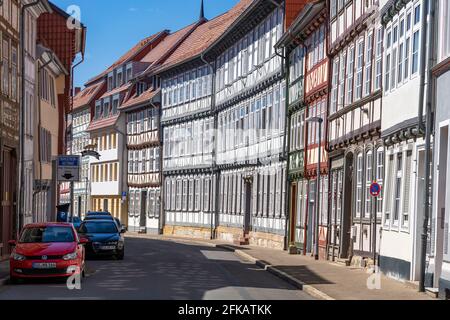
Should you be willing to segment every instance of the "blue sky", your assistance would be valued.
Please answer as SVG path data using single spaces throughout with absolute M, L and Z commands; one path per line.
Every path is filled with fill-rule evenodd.
M 197 20 L 199 16 L 200 0 L 69 0 L 50 0 L 65 11 L 71 5 L 79 5 L 81 12 L 81 21 L 87 28 L 87 41 L 85 62 L 75 70 L 75 86 L 82 86 L 89 79 L 103 71 L 125 52 L 139 41 L 148 36 L 164 29 L 175 31 Z M 204 0 L 205 6 L 205 16 L 210 19 L 230 9 L 239 0 Z

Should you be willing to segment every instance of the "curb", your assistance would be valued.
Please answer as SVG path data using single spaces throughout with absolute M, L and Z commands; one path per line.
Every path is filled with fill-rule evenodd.
M 227 245 L 216 245 L 217 248 L 221 248 L 235 253 L 241 257 L 253 263 L 259 267 L 267 271 L 285 281 L 289 283 L 297 288 L 318 299 L 323 300 L 336 300 L 325 293 L 316 288 L 301 281 L 295 278 L 264 261 L 257 259 L 245 252 Z

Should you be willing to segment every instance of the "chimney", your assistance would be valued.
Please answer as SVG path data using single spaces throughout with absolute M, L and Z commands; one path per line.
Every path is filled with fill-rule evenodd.
M 74 90 L 74 96 L 75 96 L 79 93 L 81 92 L 81 87 L 75 87 Z

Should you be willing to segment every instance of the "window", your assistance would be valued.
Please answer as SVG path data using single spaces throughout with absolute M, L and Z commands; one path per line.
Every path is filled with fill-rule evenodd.
M 392 52 L 391 72 L 391 90 L 394 90 L 396 85 L 396 77 L 397 59 L 397 48 L 394 48 Z
M 384 88 L 385 92 L 388 92 L 390 87 L 390 73 L 391 67 L 390 69 L 391 56 L 389 53 L 386 57 L 385 76 L 385 86 Z
M 342 109 L 344 107 L 345 95 L 345 66 L 347 57 L 345 52 L 344 54 L 342 54 L 340 59 L 339 82 L 339 92 L 338 105 L 338 109 Z
M 377 30 L 377 35 L 376 56 L 376 64 L 375 85 L 375 90 L 379 90 L 381 88 L 382 82 L 382 57 L 383 49 L 382 45 L 383 37 L 383 29 L 381 28 Z
M 366 191 L 365 212 L 365 218 L 369 218 L 371 214 L 371 211 L 372 197 L 370 193 L 370 188 L 373 181 L 372 182 L 373 166 L 373 153 L 374 152 L 370 151 L 366 153 L 366 169 L 365 167 L 366 174 Z
M 356 70 L 356 84 L 355 88 L 356 92 L 356 99 L 360 99 L 362 97 L 363 79 L 363 70 L 364 50 L 364 42 L 363 40 L 358 43 L 357 69 Z
M 410 40 L 409 36 L 406 40 L 405 45 L 404 66 L 404 79 L 408 79 L 409 75 L 409 64 L 410 46 Z
M 364 85 L 365 89 L 365 93 L 364 91 L 365 96 L 369 95 L 371 91 L 372 70 L 372 59 L 373 39 L 373 35 L 372 33 L 368 35 L 368 37 L 366 46 L 365 67 L 365 73 L 364 71 L 365 83 Z
M 412 75 L 418 72 L 419 62 L 419 43 L 420 31 L 416 31 L 413 36 L 413 40 L 412 59 L 412 64 L 411 73 Z
M 384 224 L 389 227 L 391 220 L 391 216 L 392 208 L 391 204 L 392 194 L 392 188 L 394 184 L 394 155 L 390 155 L 389 157 L 388 166 L 387 183 L 385 195 L 386 195 L 386 201 L 385 205 L 386 207 L 385 211 Z
M 398 225 L 399 216 L 401 208 L 401 190 L 402 186 L 403 166 L 403 156 L 402 152 L 397 154 L 396 165 L 395 190 L 394 197 L 394 210 L 393 221 L 394 225 Z
M 355 48 L 351 46 L 348 50 L 347 73 L 347 82 L 346 89 L 347 87 L 346 104 L 348 105 L 352 103 L 353 101 L 353 89 L 354 83 L 353 85 L 354 66 L 355 52 Z
M 377 217 L 380 218 L 382 214 L 383 208 L 383 204 L 384 190 L 383 186 L 384 180 L 384 152 L 383 148 L 379 148 L 377 151 L 376 162 L 376 179 L 377 183 L 381 186 L 382 193 L 377 197 L 376 202 L 376 207 Z
M 338 97 L 337 99 L 338 91 L 339 71 L 339 60 L 340 59 L 336 58 L 333 63 L 333 68 L 332 85 L 331 100 L 330 113 L 332 114 L 336 112 L 337 110 L 337 103 Z
M 403 207 L 402 212 L 403 210 L 402 221 L 402 227 L 404 228 L 408 228 L 409 226 L 410 196 L 411 189 L 412 159 L 412 151 L 407 151 L 406 158 L 405 168 L 404 183 L 405 184 L 403 192 Z
M 450 19 L 447 17 L 450 17 L 450 2 L 447 0 L 441 0 L 440 5 L 440 15 L 441 15 L 440 19 L 442 26 L 440 29 L 441 34 L 440 37 L 441 41 L 440 42 L 439 54 L 440 61 L 441 61 L 450 56 Z
M 402 82 L 403 74 L 403 64 L 404 60 L 403 57 L 404 49 L 404 45 L 402 42 L 399 47 L 399 54 L 398 65 L 398 69 L 397 73 L 398 79 L 397 78 L 398 83 L 400 83 Z
M 414 8 L 414 25 L 416 25 L 420 22 L 421 14 L 421 8 L 420 4 L 418 5 Z
M 359 153 L 357 157 L 357 161 L 356 165 L 357 165 L 356 171 L 357 175 L 356 194 L 356 211 L 355 209 L 356 214 L 356 218 L 360 218 L 361 216 L 362 201 L 362 197 L 363 189 L 362 191 L 363 177 L 363 155 Z

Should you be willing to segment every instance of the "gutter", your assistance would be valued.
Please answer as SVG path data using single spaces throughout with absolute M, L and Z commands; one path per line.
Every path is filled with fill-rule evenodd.
M 423 117 L 423 104 L 426 103 L 425 142 L 425 191 L 423 195 L 424 213 L 421 239 L 420 268 L 419 292 L 425 292 L 426 261 L 427 253 L 428 228 L 430 216 L 430 201 L 431 191 L 429 187 L 431 182 L 430 180 L 432 155 L 431 154 L 431 136 L 433 133 L 433 105 L 434 101 L 433 96 L 434 85 L 433 80 L 432 68 L 435 62 L 434 57 L 435 53 L 434 48 L 436 40 L 435 27 L 435 19 L 436 1 L 432 0 L 425 0 L 422 4 L 422 27 L 426 28 L 422 30 L 422 50 L 424 50 L 422 54 L 420 99 L 419 102 L 419 130 L 422 130 L 424 126 Z M 425 66 L 426 57 L 424 53 L 427 42 L 428 42 L 427 52 L 428 62 L 428 66 Z M 429 21 L 429 31 L 427 24 L 427 9 L 430 8 Z M 425 73 L 426 71 L 426 77 L 427 91 L 425 92 Z
M 218 172 L 215 181 L 215 187 L 214 212 L 214 226 L 212 216 L 211 214 L 210 221 L 210 239 L 212 240 L 216 238 L 217 234 L 217 229 L 216 229 L 219 224 L 219 199 L 220 177 L 220 173 L 217 169 L 217 163 L 216 159 L 217 153 L 217 147 L 218 141 L 217 137 L 218 125 L 218 114 L 215 109 L 215 70 L 213 65 L 205 59 L 205 52 L 203 52 L 200 57 L 203 62 L 209 66 L 211 74 L 211 86 L 212 90 L 211 95 L 211 108 L 214 112 L 214 136 L 214 147 L 212 152 L 213 164 L 211 171 L 211 178 L 215 177 L 214 176 L 214 172 Z M 211 179 L 210 189 L 212 189 L 212 185 L 213 181 Z M 212 190 L 209 191 L 210 197 L 213 193 Z

